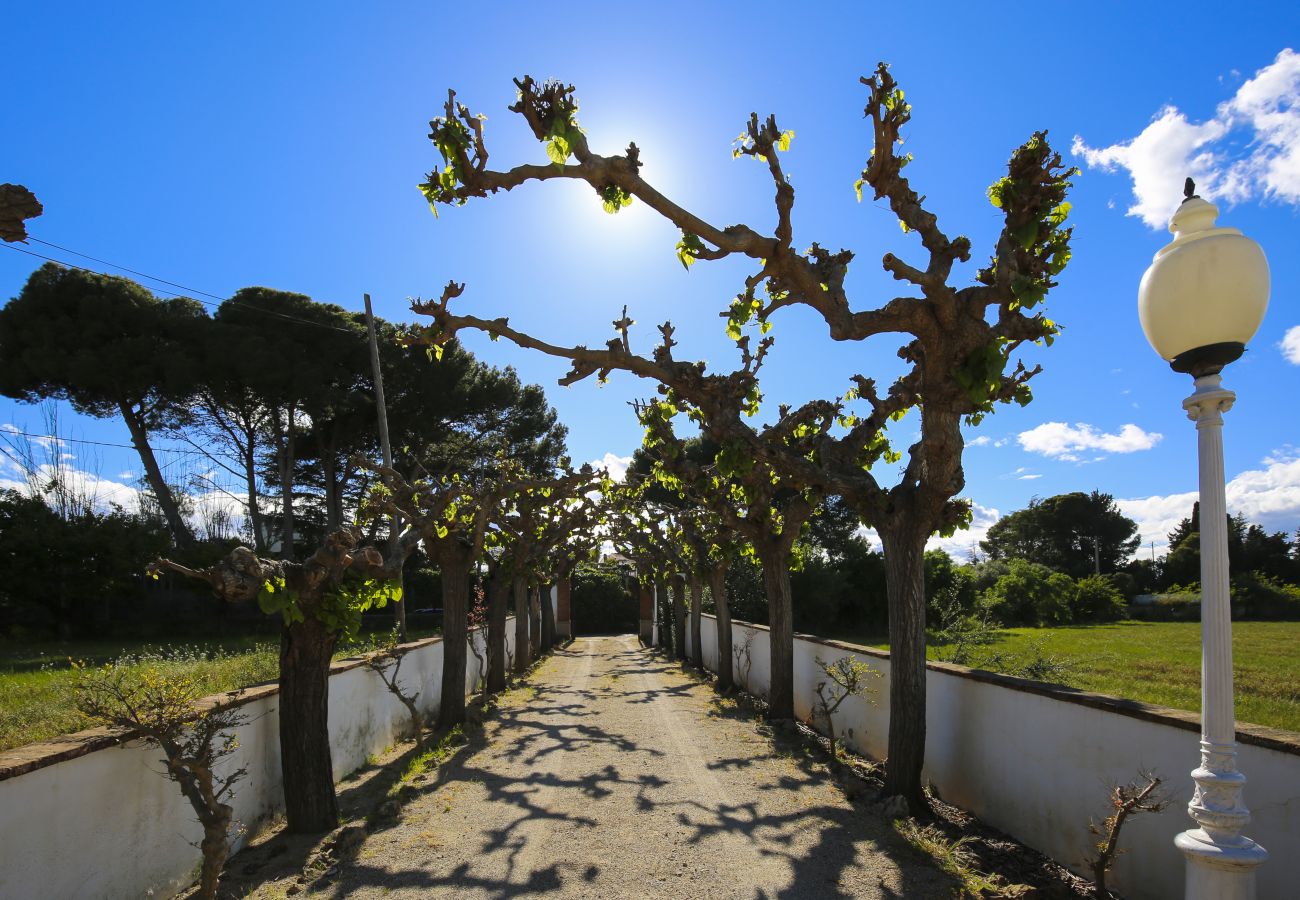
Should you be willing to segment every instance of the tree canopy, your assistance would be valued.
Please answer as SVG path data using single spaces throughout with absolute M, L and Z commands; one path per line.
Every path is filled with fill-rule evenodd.
M 992 559 L 1022 558 L 1043 565 L 1077 579 L 1094 572 L 1109 573 L 1119 570 L 1137 548 L 1140 541 L 1137 524 L 1120 511 L 1112 495 L 1095 490 L 1090 493 L 1076 492 L 1033 499 L 1028 507 L 1003 517 L 991 526 L 980 546 Z

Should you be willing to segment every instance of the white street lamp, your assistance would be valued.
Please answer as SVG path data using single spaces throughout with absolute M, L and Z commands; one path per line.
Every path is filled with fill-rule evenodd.
M 1169 223 L 1175 239 L 1156 254 L 1139 287 L 1139 317 L 1148 341 L 1173 369 L 1195 378 L 1195 392 L 1182 403 L 1198 432 L 1202 608 L 1202 725 L 1200 766 L 1191 773 L 1197 788 L 1187 811 L 1199 827 L 1180 833 L 1174 841 L 1186 859 L 1186 900 L 1251 900 L 1255 895 L 1255 868 L 1267 859 L 1267 851 L 1240 833 L 1251 817 L 1241 797 L 1245 779 L 1236 766 L 1228 554 L 1221 414 L 1230 409 L 1236 395 L 1221 386 L 1220 370 L 1240 357 L 1262 321 L 1269 297 L 1269 268 L 1260 246 L 1236 229 L 1215 227 L 1218 208 L 1194 194 L 1194 183 L 1188 178 L 1185 199 Z

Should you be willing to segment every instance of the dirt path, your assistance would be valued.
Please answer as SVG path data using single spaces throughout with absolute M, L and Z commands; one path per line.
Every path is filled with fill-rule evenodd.
M 543 895 L 602 898 L 719 898 L 950 897 L 951 882 L 904 847 L 890 829 L 862 805 L 850 803 L 821 767 L 796 749 L 786 751 L 752 717 L 716 700 L 711 688 L 639 647 L 630 637 L 580 639 L 545 662 L 525 687 L 506 697 L 481 734 L 416 788 L 393 826 L 367 835 L 357 854 L 328 879 L 308 887 L 303 896 L 504 898 Z

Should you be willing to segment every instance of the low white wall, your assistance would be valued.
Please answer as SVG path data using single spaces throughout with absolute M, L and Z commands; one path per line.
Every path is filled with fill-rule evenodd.
M 145 748 L 137 741 L 116 747 L 108 730 L 97 729 L 0 754 L 0 898 L 74 898 L 167 897 L 192 883 L 202 854 L 195 848 L 203 833 L 177 786 L 162 774 L 161 750 Z M 329 718 L 332 758 L 336 781 L 363 766 L 368 756 L 382 751 L 410 732 L 410 715 L 373 671 L 355 659 L 336 662 L 329 683 Z M 278 688 L 270 685 L 249 689 L 239 710 L 249 721 L 238 729 L 239 747 L 223 766 L 248 768 L 248 775 L 237 784 L 231 801 L 236 821 L 253 830 L 283 808 L 278 729 Z M 406 690 L 419 689 L 418 704 L 427 715 L 437 713 L 444 643 L 436 638 L 410 644 L 402 659 L 399 682 Z M 472 692 L 483 672 L 473 652 L 468 653 L 466 687 Z M 485 637 L 476 631 L 470 637 L 482 654 Z M 514 623 L 507 623 L 506 639 L 513 654 Z M 235 840 L 236 849 L 245 842 L 242 835 Z
M 924 776 L 944 798 L 1083 875 L 1089 874 L 1084 862 L 1095 851 L 1095 838 L 1087 831 L 1090 817 L 1099 822 L 1109 814 L 1108 793 L 1110 786 L 1134 779 L 1143 768 L 1162 776 L 1176 801 L 1163 813 L 1137 815 L 1123 826 L 1120 857 L 1107 884 L 1132 900 L 1183 897 L 1184 859 L 1172 844 L 1176 834 L 1194 825 L 1185 812 L 1194 787 L 1188 774 L 1199 762 L 1198 717 L 1179 712 L 932 662 L 927 677 L 927 745 Z M 1253 819 L 1245 832 L 1268 850 L 1271 858 L 1258 871 L 1259 898 L 1295 897 L 1300 886 L 1300 734 L 1240 725 L 1238 764 L 1249 780 L 1245 798 Z M 878 760 L 887 756 L 889 673 L 888 653 L 799 634 L 794 641 L 795 709 L 801 720 L 810 718 L 817 683 L 824 678 L 816 663 L 852 654 L 882 673 L 872 703 L 851 697 L 836 714 L 836 728 L 856 750 Z M 770 683 L 768 629 L 733 621 L 735 681 L 757 695 L 766 697 Z M 705 616 L 700 639 L 706 668 L 717 671 L 717 619 Z M 747 673 L 743 648 L 748 644 L 750 664 Z

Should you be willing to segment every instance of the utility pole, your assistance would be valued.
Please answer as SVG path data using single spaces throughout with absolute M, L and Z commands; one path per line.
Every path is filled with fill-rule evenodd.
M 369 341 L 370 355 L 373 373 L 378 419 L 378 427 L 383 463 L 386 468 L 393 468 L 382 376 L 370 294 L 363 294 Z M 399 580 L 402 584 L 402 595 L 394 605 L 395 624 L 400 642 L 407 641 L 407 631 L 404 589 L 404 569 L 399 574 Z M 400 516 L 393 516 L 389 540 L 390 559 L 399 551 L 400 534 L 402 525 Z

